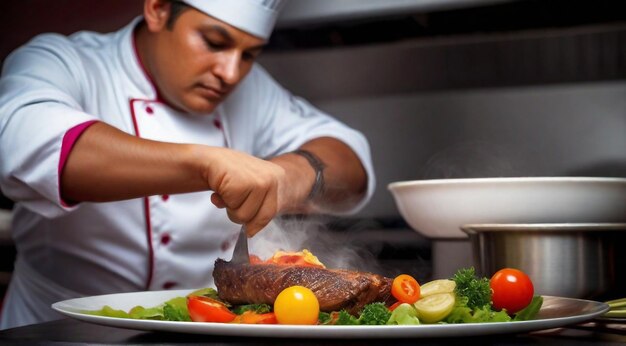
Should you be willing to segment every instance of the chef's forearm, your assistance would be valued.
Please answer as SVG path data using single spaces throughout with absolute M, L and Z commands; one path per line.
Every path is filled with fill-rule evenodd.
M 87 201 L 100 202 L 121 200 L 151 195 L 181 193 L 207 189 L 206 183 L 198 172 L 190 163 L 194 154 L 194 147 L 190 145 L 166 143 L 137 138 L 104 123 L 99 122 L 87 128 L 74 145 L 68 157 L 60 177 L 61 193 L 64 200 L 78 202 Z
M 327 210 L 340 211 L 351 209 L 362 198 L 367 186 L 367 174 L 358 156 L 342 141 L 326 137 L 316 139 L 306 143 L 300 148 L 311 152 L 324 163 L 324 184 L 321 193 L 311 200 L 307 198 L 316 179 L 314 170 L 306 158 L 293 154 L 282 155 L 271 160 L 282 167 L 287 173 L 283 176 L 270 167 L 263 165 L 263 161 L 232 151 L 195 145 L 167 143 L 137 138 L 99 121 L 85 130 L 71 150 L 60 177 L 62 198 L 66 201 L 80 202 L 84 201 L 101 202 L 121 200 L 161 194 L 171 194 L 209 190 L 238 192 L 241 187 L 245 191 L 249 187 L 221 186 L 225 182 L 233 181 L 257 189 L 253 186 L 261 176 L 271 179 L 286 179 L 280 183 L 279 212 L 323 211 Z M 254 172 L 252 178 L 245 173 L 249 171 Z M 238 217 L 244 222 L 247 217 Z M 231 174 L 234 178 L 224 179 Z
M 334 138 L 324 137 L 305 143 L 301 148 L 309 151 L 316 155 L 325 165 L 324 172 L 324 187 L 321 195 L 312 201 L 325 209 L 330 208 L 337 210 L 351 209 L 363 196 L 366 191 L 367 185 L 367 175 L 365 169 L 357 155 L 344 143 Z
M 336 139 L 328 137 L 322 137 L 306 143 L 299 148 L 308 151 L 317 157 L 324 165 L 323 173 L 324 179 L 323 187 L 320 193 L 311 200 L 307 201 L 308 194 L 316 181 L 315 170 L 304 156 L 292 154 L 286 154 L 294 167 L 298 167 L 300 171 L 299 175 L 292 175 L 296 180 L 293 186 L 300 186 L 300 189 L 304 189 L 305 193 L 300 195 L 304 203 L 313 208 L 322 211 L 326 210 L 343 211 L 351 208 L 360 201 L 366 191 L 367 185 L 367 174 L 358 156 L 344 143 Z

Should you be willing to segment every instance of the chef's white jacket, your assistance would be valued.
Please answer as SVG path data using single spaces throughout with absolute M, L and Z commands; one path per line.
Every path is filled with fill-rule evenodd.
M 257 64 L 233 93 L 212 115 L 190 116 L 178 112 L 162 102 L 137 57 L 132 33 L 140 17 L 121 30 L 108 34 L 80 32 L 68 37 L 55 34 L 40 35 L 8 57 L 4 63 L 0 86 L 0 187 L 5 195 L 16 201 L 12 231 L 18 254 L 13 275 L 2 309 L 0 329 L 60 318 L 49 306 L 56 301 L 83 296 L 133 291 L 206 287 L 212 285 L 212 268 L 216 258 L 230 259 L 239 227 L 228 220 L 225 210 L 216 209 L 210 201 L 210 192 L 158 196 L 108 203 L 81 203 L 71 207 L 60 199 L 59 173 L 63 160 L 80 130 L 92 121 L 102 121 L 141 138 L 180 143 L 195 143 L 232 148 L 264 158 L 293 150 L 313 138 L 327 136 L 339 139 L 351 147 L 361 160 L 368 174 L 367 195 L 351 212 L 359 210 L 373 194 L 374 178 L 368 143 L 364 136 L 327 115 L 283 89 Z

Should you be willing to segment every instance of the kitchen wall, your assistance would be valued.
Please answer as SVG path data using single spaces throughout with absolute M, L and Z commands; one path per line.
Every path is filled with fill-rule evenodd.
M 570 85 L 395 95 L 371 99 L 327 100 L 318 102 L 320 107 L 363 131 L 370 140 L 378 179 L 378 189 L 372 202 L 362 214 L 376 216 L 394 215 L 396 210 L 386 186 L 391 182 L 424 178 L 522 176 L 611 175 L 619 168 L 623 173 L 626 160 L 626 82 L 611 82 Z

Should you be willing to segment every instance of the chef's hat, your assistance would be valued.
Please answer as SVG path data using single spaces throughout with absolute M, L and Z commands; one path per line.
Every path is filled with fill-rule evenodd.
M 201 11 L 211 16 L 248 33 L 264 39 L 268 39 L 272 31 L 281 7 L 283 0 L 183 0 L 188 4 Z

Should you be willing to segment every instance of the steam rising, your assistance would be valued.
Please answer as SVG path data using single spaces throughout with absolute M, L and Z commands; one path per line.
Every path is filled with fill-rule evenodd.
M 478 141 L 466 141 L 447 148 L 437 153 L 428 160 L 421 175 L 421 179 L 442 179 L 496 177 L 519 176 L 521 170 L 518 166 L 520 162 L 518 155 L 512 152 L 508 148 L 488 142 Z
M 343 269 L 379 272 L 378 264 L 375 253 L 381 249 L 366 249 L 358 238 L 359 231 L 329 231 L 323 218 L 310 218 L 304 219 L 291 218 L 287 219 L 275 219 L 266 228 L 249 240 L 250 253 L 258 256 L 264 260 L 270 257 L 278 250 L 289 251 L 300 251 L 307 248 L 329 269 Z

